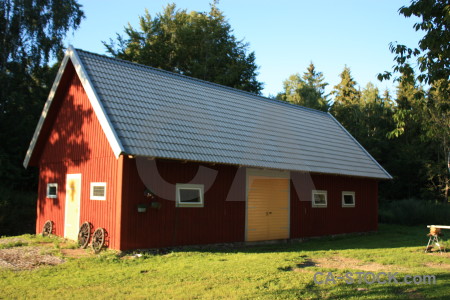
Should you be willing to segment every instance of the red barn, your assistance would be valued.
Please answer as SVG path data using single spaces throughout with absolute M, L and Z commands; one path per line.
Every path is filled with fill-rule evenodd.
M 377 202 L 378 180 L 392 178 L 330 114 L 298 106 L 173 73 L 79 50 L 69 47 L 39 121 L 24 162 L 24 166 L 38 166 L 40 171 L 37 210 L 36 232 L 41 232 L 45 221 L 52 220 L 54 234 L 76 240 L 81 223 L 90 222 L 94 228 L 105 228 L 109 248 L 121 250 L 185 245 L 287 239 L 334 234 L 377 230 Z

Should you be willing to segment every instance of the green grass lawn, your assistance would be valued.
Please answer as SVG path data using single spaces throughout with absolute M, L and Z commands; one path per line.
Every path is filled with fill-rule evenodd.
M 73 248 L 72 244 L 62 243 L 61 239 L 30 236 L 17 237 L 16 241 L 6 238 L 0 239 L 0 249 L 11 249 L 41 245 L 41 253 L 49 253 L 63 258 L 66 262 L 52 266 L 43 266 L 29 270 L 12 270 L 0 267 L 0 299 L 30 298 L 49 299 L 124 299 L 248 299 L 409 299 L 450 299 L 450 254 L 422 253 L 428 240 L 426 227 L 406 227 L 382 225 L 378 233 L 360 236 L 355 235 L 316 239 L 298 243 L 231 248 L 190 249 L 186 248 L 161 255 L 144 254 L 140 257 L 124 256 L 112 251 L 106 251 L 99 254 L 78 258 L 64 257 L 62 248 Z M 329 271 L 335 276 L 357 271 L 374 272 L 399 272 L 397 278 L 402 282 L 404 274 L 417 275 L 436 275 L 436 285 L 372 284 L 361 283 L 347 284 L 342 280 L 336 280 L 336 284 L 331 283 L 319 285 L 314 282 L 314 273 L 319 272 L 325 273 L 319 279 L 324 280 Z

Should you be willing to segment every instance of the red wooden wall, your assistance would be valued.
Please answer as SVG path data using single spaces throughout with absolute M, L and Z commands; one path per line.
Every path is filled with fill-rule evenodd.
M 45 220 L 53 220 L 55 227 L 55 235 L 64 236 L 65 182 L 67 174 L 81 173 L 82 186 L 81 188 L 80 223 L 87 221 L 91 222 L 95 228 L 103 227 L 108 231 L 110 247 L 119 248 L 119 240 L 114 238 L 117 231 L 116 224 L 116 215 L 120 215 L 120 210 L 117 193 L 119 172 L 120 160 L 116 159 L 78 77 L 73 70 L 73 66 L 69 62 L 61 87 L 65 91 L 59 91 L 54 99 L 54 103 L 39 140 L 41 144 L 36 146 L 40 171 L 37 213 L 36 232 L 41 232 Z M 107 201 L 90 200 L 90 182 L 107 182 Z M 56 199 L 46 198 L 46 184 L 52 182 L 58 183 L 58 195 Z
M 245 171 L 237 174 L 238 168 L 233 166 L 202 164 L 190 162 L 184 163 L 178 161 L 162 160 L 156 160 L 157 171 L 140 176 L 137 170 L 137 163 L 143 163 L 138 160 L 127 158 L 124 163 L 124 177 L 122 219 L 122 249 L 128 249 L 160 247 L 244 241 L 245 235 Z M 198 208 L 175 207 L 175 183 L 189 183 L 198 184 L 212 182 L 209 190 L 205 184 L 204 207 Z M 155 181 L 158 186 L 150 186 L 151 190 L 158 194 L 164 194 L 166 198 L 158 197 L 154 200 L 161 202 L 161 209 L 149 209 L 144 213 L 137 213 L 137 204 L 151 202 L 144 197 L 145 184 L 141 181 L 145 181 L 151 185 Z M 167 183 L 163 184 L 158 183 L 157 175 Z M 227 195 L 234 181 L 235 183 L 232 194 Z M 142 176 L 149 176 L 145 179 L 141 179 Z
M 245 169 L 231 166 L 203 164 L 192 162 L 183 163 L 178 161 L 156 160 L 157 171 L 148 166 L 149 174 L 142 174 L 137 167 L 139 160 L 126 158 L 124 162 L 124 174 L 122 221 L 122 249 L 150 248 L 171 246 L 231 242 L 241 242 L 245 240 Z M 296 238 L 354 232 L 377 231 L 377 199 L 378 181 L 371 179 L 341 176 L 291 172 L 291 197 L 290 238 Z M 214 182 L 209 189 L 205 190 L 205 208 L 175 208 L 175 184 L 188 182 L 202 184 L 210 180 L 207 174 L 198 170 L 201 166 L 217 171 Z M 311 208 L 311 191 L 315 190 L 327 190 L 328 198 L 328 208 Z M 146 186 L 142 181 L 147 182 L 151 190 L 160 185 L 159 176 L 167 183 L 159 188 L 161 193 L 173 196 L 171 200 L 159 196 L 154 200 L 147 200 L 143 195 Z M 352 208 L 342 208 L 342 191 L 355 191 L 356 206 Z M 157 201 L 161 203 L 161 209 L 149 209 L 144 213 L 137 213 L 137 204 Z M 231 197 L 227 197 L 233 181 L 236 185 Z
M 378 204 L 378 180 L 372 179 L 332 175 L 315 174 L 291 172 L 291 238 L 296 238 L 336 234 L 344 233 L 373 231 L 377 230 Z M 312 208 L 311 197 L 312 190 L 327 190 L 327 208 Z M 342 207 L 342 191 L 355 191 L 355 207 Z

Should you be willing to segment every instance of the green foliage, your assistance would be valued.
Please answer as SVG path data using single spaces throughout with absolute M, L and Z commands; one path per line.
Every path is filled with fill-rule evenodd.
M 329 109 L 329 104 L 328 95 L 325 94 L 325 88 L 328 84 L 324 82 L 324 78 L 322 72 L 317 72 L 313 63 L 311 63 L 301 78 L 299 74 L 291 75 L 288 79 L 283 82 L 284 91 L 276 96 L 277 99 L 289 102 L 295 104 L 319 110 L 327 112 Z
M 258 82 L 256 78 L 258 68 L 255 63 L 255 52 L 248 53 L 248 45 L 236 39 L 228 22 L 223 14 L 217 7 L 217 1 L 212 4 L 209 13 L 181 10 L 177 10 L 175 4 L 168 5 L 162 13 L 158 13 L 153 19 L 147 10 L 145 15 L 139 18 L 141 26 L 139 30 L 129 26 L 125 28 L 126 39 L 117 34 L 117 43 L 111 39 L 109 44 L 103 42 L 109 52 L 115 57 L 197 78 L 251 92 L 258 93 L 262 90 L 262 83 Z
M 357 88 L 356 83 L 351 74 L 350 68 L 346 67 L 340 75 L 341 80 L 340 83 L 335 86 L 332 92 L 334 96 L 334 101 L 330 111 L 341 124 L 358 140 L 362 136 L 364 136 L 363 129 L 360 123 L 361 123 L 364 115 L 363 114 L 361 99 L 361 93 Z
M 330 111 L 341 124 L 358 140 L 362 136 L 364 136 L 364 130 L 360 124 L 363 118 L 363 114 L 361 102 L 361 93 L 357 88 L 356 83 L 351 74 L 350 68 L 346 67 L 340 75 L 341 80 L 339 84 L 335 86 L 332 92 L 334 96 L 334 101 Z
M 397 145 L 396 154 L 393 158 L 399 163 L 398 173 L 409 184 L 407 197 L 417 196 L 424 197 L 436 196 L 444 201 L 448 196 L 448 175 L 446 155 L 450 150 L 449 138 L 450 134 L 450 111 L 448 107 L 449 100 L 445 98 L 441 92 L 440 84 L 446 84 L 442 80 L 432 86 L 428 92 L 416 84 L 415 74 L 409 65 L 405 65 L 398 83 L 396 105 L 393 110 L 393 118 L 397 127 L 388 134 L 389 138 L 394 139 L 393 144 Z M 403 170 L 416 170 L 413 174 Z M 393 198 L 401 196 L 396 194 Z
M 449 81 L 450 75 L 450 6 L 447 0 L 413 0 L 409 6 L 404 6 L 399 9 L 399 13 L 407 17 L 415 16 L 421 18 L 421 22 L 416 23 L 413 28 L 417 31 L 422 31 L 426 34 L 419 42 L 419 48 L 413 49 L 401 44 L 390 44 L 390 51 L 395 54 L 395 60 L 397 64 L 394 68 L 394 72 L 402 72 L 404 68 L 412 58 L 416 58 L 417 63 L 421 72 L 418 76 L 419 81 L 431 84 L 436 81 L 443 80 Z M 379 75 L 379 79 L 390 78 L 392 74 L 389 71 Z
M 19 0 L 0 0 L 0 7 L 1 20 L 0 25 L 0 70 L 3 75 L 9 70 L 10 64 L 15 63 L 20 64 L 23 69 L 27 69 L 42 65 L 48 62 L 52 54 L 61 54 L 63 47 L 63 41 L 66 34 L 70 29 L 76 29 L 79 25 L 84 15 L 81 9 L 81 5 L 75 0 L 31 0 L 27 1 Z
M 26 191 L 14 190 L 4 186 L 0 185 L 0 235 L 15 235 L 23 233 L 31 233 L 35 231 L 36 207 L 36 191 Z
M 394 116 L 398 128 L 391 132 L 390 137 L 399 137 L 404 134 L 411 136 L 420 131 L 418 135 L 422 140 L 431 145 L 431 158 L 427 157 L 423 164 L 427 166 L 424 170 L 427 177 L 429 187 L 439 192 L 442 199 L 448 202 L 450 182 L 448 172 L 445 171 L 447 162 L 446 158 L 450 150 L 449 138 L 450 134 L 450 43 L 450 6 L 447 0 L 412 0 L 409 6 L 400 7 L 399 12 L 406 17 L 416 16 L 420 18 L 419 22 L 414 25 L 414 30 L 424 32 L 424 36 L 419 42 L 418 48 L 410 48 L 404 45 L 391 43 L 390 48 L 391 52 L 395 54 L 393 71 L 401 74 L 399 90 L 404 93 L 398 95 L 399 107 Z M 414 91 L 414 87 L 410 82 L 416 79 L 431 86 L 427 96 L 423 91 Z M 410 66 L 415 59 L 420 73 L 415 77 Z M 378 78 L 382 80 L 392 78 L 392 73 L 387 71 L 383 74 L 379 74 Z M 413 90 L 408 91 L 403 88 L 405 84 L 410 86 Z M 409 79 L 404 81 L 409 73 Z M 404 101 L 405 97 L 409 101 Z
M 379 212 L 379 221 L 385 223 L 391 224 L 408 225 L 408 226 L 415 225 L 436 225 L 440 224 L 446 225 L 450 219 L 450 206 L 442 203 L 438 203 L 435 201 L 425 201 L 412 198 L 402 200 L 381 202 Z
M 22 205 L 25 215 L 29 218 L 29 211 L 35 210 L 35 204 L 28 194 L 28 190 L 36 191 L 36 171 L 27 171 L 23 169 L 22 164 L 28 145 L 37 123 L 43 105 L 48 95 L 52 83 L 56 75 L 56 67 L 51 67 L 46 64 L 53 57 L 61 57 L 64 36 L 67 32 L 78 27 L 84 15 L 76 0 L 34 0 L 26 1 L 0 0 L 0 141 L 0 190 L 4 191 L 0 197 L 0 229 L 0 234 L 15 234 L 23 230 L 29 231 L 29 224 L 25 226 L 17 223 L 24 221 L 21 214 L 13 205 Z

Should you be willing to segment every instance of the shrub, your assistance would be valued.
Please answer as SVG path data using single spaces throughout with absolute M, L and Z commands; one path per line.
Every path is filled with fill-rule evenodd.
M 432 201 L 413 199 L 405 199 L 403 200 L 399 200 L 380 203 L 379 212 L 379 221 L 382 223 L 406 225 L 450 225 L 450 204 L 440 203 Z
M 6 235 L 9 236 L 27 233 L 34 233 L 35 229 L 36 211 L 36 193 L 24 191 L 15 191 L 0 184 L 0 236 Z

